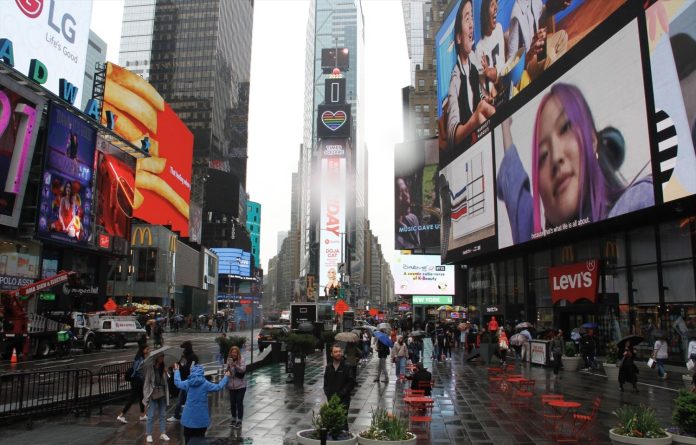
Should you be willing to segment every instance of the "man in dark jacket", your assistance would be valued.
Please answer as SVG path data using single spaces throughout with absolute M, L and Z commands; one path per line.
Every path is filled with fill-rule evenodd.
M 187 380 L 190 374 L 191 367 L 194 362 L 199 364 L 199 360 L 196 354 L 194 353 L 191 341 L 185 341 L 179 346 L 184 349 L 179 362 L 180 378 L 182 381 Z M 185 403 L 187 395 L 186 390 L 180 390 L 177 403 L 175 409 L 174 415 L 168 418 L 167 421 L 172 422 L 180 421 L 182 413 L 182 408 Z
M 408 379 L 412 380 L 411 387 L 412 390 L 418 390 L 423 389 L 426 396 L 431 396 L 431 386 L 429 386 L 422 388 L 419 387 L 419 382 L 423 381 L 426 382 L 432 382 L 432 375 L 425 367 L 423 363 L 416 363 L 417 371 L 411 376 L 407 376 L 407 380 Z
M 349 365 L 343 357 L 343 352 L 340 345 L 334 344 L 331 351 L 332 361 L 327 364 L 324 376 L 324 392 L 328 400 L 335 394 L 341 399 L 341 402 L 345 408 L 347 413 L 349 408 L 351 393 L 356 384 L 354 368 Z M 343 429 L 348 430 L 347 419 Z

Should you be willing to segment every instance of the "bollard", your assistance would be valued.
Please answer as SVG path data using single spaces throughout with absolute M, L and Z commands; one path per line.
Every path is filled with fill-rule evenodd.
M 327 443 L 328 430 L 325 428 L 321 428 L 320 431 L 320 445 L 326 445 Z

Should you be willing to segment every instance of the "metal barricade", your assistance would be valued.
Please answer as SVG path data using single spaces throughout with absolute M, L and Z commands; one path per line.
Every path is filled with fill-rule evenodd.
M 0 376 L 0 421 L 9 420 L 20 417 L 26 417 L 29 422 L 32 416 L 59 413 L 67 413 L 74 412 L 76 416 L 82 413 L 89 415 L 92 396 L 92 373 L 85 369 L 66 369 L 43 372 L 28 372 L 8 373 Z
M 132 367 L 132 362 L 121 363 L 105 365 L 100 368 L 96 375 L 98 384 L 97 388 L 99 411 L 102 414 L 103 405 L 110 403 L 123 398 L 127 396 L 131 390 L 131 383 L 125 380 L 125 372 Z

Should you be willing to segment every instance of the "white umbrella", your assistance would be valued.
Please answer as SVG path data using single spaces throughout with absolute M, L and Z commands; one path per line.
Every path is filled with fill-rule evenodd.
M 378 330 L 386 329 L 387 331 L 391 331 L 392 328 L 391 327 L 389 323 L 383 323 L 385 322 L 378 324 L 377 327 Z
M 183 348 L 169 346 L 165 346 L 151 352 L 147 357 L 143 363 L 143 367 L 148 366 L 152 366 L 155 362 L 156 357 L 163 355 L 165 368 L 169 368 L 170 367 L 179 360 L 183 352 Z

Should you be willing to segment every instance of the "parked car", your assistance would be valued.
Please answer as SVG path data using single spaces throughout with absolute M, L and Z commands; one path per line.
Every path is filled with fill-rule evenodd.
M 258 347 L 259 351 L 263 351 L 266 346 L 272 341 L 278 341 L 283 337 L 289 335 L 289 330 L 287 326 L 278 324 L 279 325 L 265 325 L 260 331 L 258 335 L 257 342 Z

